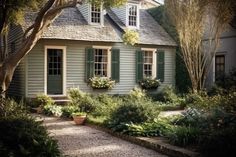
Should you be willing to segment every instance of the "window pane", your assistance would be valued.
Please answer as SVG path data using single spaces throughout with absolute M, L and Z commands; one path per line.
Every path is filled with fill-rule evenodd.
M 95 70 L 94 72 L 96 76 L 105 77 L 107 77 L 107 73 L 108 61 L 108 54 L 107 50 L 103 49 L 95 49 L 95 57 L 94 55 L 95 59 L 94 58 L 95 62 Z
M 129 23 L 128 21 L 129 25 L 130 26 L 136 26 L 137 24 L 137 6 L 135 5 L 130 5 L 129 8 Z
M 91 8 L 91 22 L 94 23 L 100 23 L 101 11 L 101 9 L 100 8 L 95 6 L 96 5 L 92 5 Z
M 153 52 L 151 51 L 144 51 L 144 56 L 143 54 L 144 60 L 144 64 L 143 69 L 144 75 L 143 73 L 144 77 L 152 77 L 152 70 L 153 64 L 152 66 L 153 62 Z

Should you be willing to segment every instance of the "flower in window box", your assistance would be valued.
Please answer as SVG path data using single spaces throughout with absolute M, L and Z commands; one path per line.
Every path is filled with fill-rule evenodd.
M 95 77 L 97 76 L 90 78 L 88 84 L 89 85 L 94 89 L 112 89 L 114 87 L 115 83 L 115 81 L 110 79 L 111 78 L 103 77 Z
M 144 78 L 143 80 L 139 82 L 140 86 L 144 89 L 157 89 L 158 87 L 159 85 L 160 87 L 160 80 L 158 80 L 154 78 L 155 79 L 149 78 Z

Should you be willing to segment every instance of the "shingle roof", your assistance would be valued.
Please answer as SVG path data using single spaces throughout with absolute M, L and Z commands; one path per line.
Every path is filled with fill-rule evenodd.
M 104 19 L 104 26 L 101 26 L 89 25 L 77 8 L 70 8 L 63 10 L 63 11 L 60 16 L 56 19 L 48 29 L 45 33 L 44 31 L 42 38 L 51 39 L 62 39 L 75 40 L 90 41 L 94 41 L 115 42 L 122 42 L 121 38 L 116 32 L 106 17 Z M 26 23 L 25 28 L 29 26 L 32 22 L 35 16 L 32 14 L 28 14 L 26 17 Z
M 140 27 L 137 31 L 139 34 L 139 44 L 144 44 L 163 45 L 174 46 L 178 45 L 176 43 L 164 29 L 158 24 L 146 10 L 141 9 L 140 12 Z M 109 16 L 120 29 L 124 31 L 126 28 L 126 27 L 121 20 L 117 17 L 115 13 L 114 13 L 110 10 L 107 11 Z
M 92 41 L 115 42 L 122 42 L 122 33 L 125 29 L 125 26 L 115 14 L 111 10 L 107 11 L 107 15 L 104 18 L 104 26 L 99 26 L 89 25 L 77 8 L 69 8 L 64 10 L 58 18 L 57 18 L 43 35 L 42 38 L 49 39 L 64 39 L 73 40 Z M 176 46 L 176 43 L 174 41 L 157 22 L 153 19 L 149 13 L 144 10 L 140 10 L 140 29 L 138 30 L 140 38 L 139 44 L 165 45 L 170 46 Z M 25 23 L 25 29 L 31 24 L 35 17 L 35 15 L 31 13 L 26 16 Z

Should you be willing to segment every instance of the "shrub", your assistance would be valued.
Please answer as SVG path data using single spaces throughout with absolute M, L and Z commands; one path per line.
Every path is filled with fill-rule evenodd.
M 155 99 L 159 101 L 173 103 L 178 101 L 178 97 L 175 92 L 173 88 L 170 86 L 165 86 L 161 91 L 161 92 L 157 94 Z
M 39 122 L 35 122 L 34 119 L 29 118 L 25 117 L 16 117 L 12 118 L 1 118 L 0 121 L 0 153 L 2 157 L 16 156 L 27 157 L 57 157 L 61 156 L 61 154 L 58 148 L 57 142 L 50 137 L 49 136 L 46 130 Z
M 155 106 L 152 101 L 148 100 L 141 100 L 135 101 L 131 100 L 129 101 L 125 101 L 113 112 L 111 116 L 107 122 L 107 125 L 111 127 L 124 123 L 132 123 L 136 124 L 138 123 L 149 122 L 153 120 L 159 115 L 159 111 Z
M 72 118 L 72 114 L 79 111 L 78 107 L 69 105 L 67 106 L 62 107 L 62 108 L 61 112 L 62 110 L 62 115 L 60 116 L 67 118 Z
M 68 96 L 71 101 L 71 105 L 75 105 L 75 106 L 79 104 L 79 101 L 87 94 L 83 92 L 78 88 L 70 88 L 68 91 Z
M 55 102 L 52 98 L 44 94 L 38 94 L 35 99 L 33 103 L 34 105 L 31 107 L 36 107 L 48 105 L 53 105 Z
M 71 99 L 71 103 L 72 107 L 73 105 L 77 107 L 78 107 L 79 111 L 81 112 L 85 112 L 89 113 L 95 110 L 96 101 L 90 94 L 82 92 L 82 91 L 77 88 L 73 88 L 68 91 L 69 95 L 69 98 Z
M 219 130 L 215 130 L 215 131 L 202 137 L 201 136 L 200 151 L 206 156 L 222 157 L 224 156 L 231 157 L 235 157 L 236 155 L 235 149 L 236 147 L 236 136 L 235 131 L 236 133 L 236 128 L 226 128 Z
M 145 91 L 139 88 L 135 88 L 129 92 L 128 99 L 134 100 L 134 101 L 139 99 L 143 99 L 147 98 L 147 95 Z
M 177 127 L 173 127 L 173 128 L 169 133 L 167 136 L 170 142 L 171 143 L 175 145 L 184 146 L 195 144 L 199 143 L 198 142 L 198 139 L 200 135 L 200 130 L 198 128 L 187 126 L 175 126 Z
M 27 110 L 25 104 L 22 102 L 21 101 L 18 105 L 18 103 L 12 99 L 4 99 L 0 98 L 0 117 L 11 117 L 22 116 L 26 116 L 27 114 Z
M 156 119 L 155 121 L 147 123 L 137 124 L 132 124 L 134 123 L 128 124 L 124 124 L 123 128 L 122 133 L 127 134 L 133 136 L 145 136 L 143 137 L 150 136 L 166 136 L 171 129 L 172 127 L 167 121 L 160 119 Z M 121 126 L 119 126 L 119 129 L 121 129 Z M 115 129 L 114 127 L 113 129 Z
M 50 116 L 51 115 L 60 117 L 62 114 L 62 107 L 61 106 L 53 105 L 45 105 L 43 108 L 43 113 Z
M 93 116 L 96 116 L 109 117 L 114 110 L 116 110 L 117 106 L 122 103 L 122 99 L 117 97 L 115 97 L 105 94 L 99 94 L 96 98 L 96 105 L 95 109 L 92 113 Z
M 212 86 L 210 90 L 209 90 L 207 94 L 210 96 L 223 95 L 227 94 L 226 93 L 226 90 L 216 85 L 215 85 L 213 86 Z
M 220 87 L 228 90 L 234 88 L 235 90 L 236 86 L 236 68 L 233 68 L 229 73 L 229 74 L 221 76 L 221 77 L 216 80 L 216 84 Z

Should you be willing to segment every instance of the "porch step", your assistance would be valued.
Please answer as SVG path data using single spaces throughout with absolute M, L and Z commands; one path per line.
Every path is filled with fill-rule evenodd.
M 60 99 L 62 100 L 57 99 L 59 100 L 54 100 L 55 102 L 55 104 L 60 105 L 66 105 L 72 101 L 68 99 Z
M 68 97 L 64 96 L 62 97 L 51 97 L 55 102 L 55 104 L 60 105 L 66 105 L 70 102 L 71 102 L 70 98 L 69 100 Z

